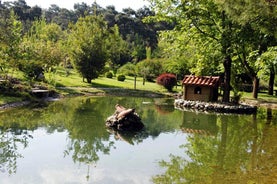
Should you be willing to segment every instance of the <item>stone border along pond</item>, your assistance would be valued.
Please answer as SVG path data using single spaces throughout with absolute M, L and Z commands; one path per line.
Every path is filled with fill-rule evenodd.
M 190 109 L 196 111 L 208 112 L 225 113 L 245 114 L 255 114 L 257 111 L 257 106 L 252 106 L 244 104 L 240 104 L 224 103 L 203 102 L 197 101 L 189 101 L 181 99 L 175 99 L 174 104 L 175 108 L 182 110 L 188 110 Z

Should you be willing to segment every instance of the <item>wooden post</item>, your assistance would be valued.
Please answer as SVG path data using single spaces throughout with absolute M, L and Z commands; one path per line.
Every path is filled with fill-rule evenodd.
M 134 79 L 134 88 L 136 91 L 136 80 L 137 76 L 135 74 Z

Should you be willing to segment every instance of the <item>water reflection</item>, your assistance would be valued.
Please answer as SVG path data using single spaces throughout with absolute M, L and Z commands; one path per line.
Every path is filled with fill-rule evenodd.
M 28 132 L 26 129 L 18 129 L 17 124 L 12 124 L 10 128 L 4 127 L 0 128 L 0 172 L 4 173 L 8 172 L 7 173 L 11 174 L 16 172 L 17 166 L 17 158 L 23 157 L 22 156 L 18 151 L 18 146 L 22 146 L 22 147 L 26 148 L 28 144 L 28 139 L 32 138 L 32 137 Z
M 2 112 L 0 118 L 0 124 L 1 142 L 0 146 L 1 156 L 1 171 L 4 172 L 8 171 L 9 174 L 16 174 L 17 163 L 16 160 L 23 157 L 17 148 L 21 146 L 21 150 L 28 148 L 28 142 L 32 135 L 32 131 L 42 128 L 50 135 L 59 132 L 67 132 L 67 138 L 66 149 L 63 151 L 64 157 L 71 157 L 74 163 L 87 165 L 89 166 L 95 164 L 99 161 L 101 155 L 109 155 L 111 150 L 116 149 L 115 141 L 119 140 L 131 145 L 137 145 L 149 137 L 154 138 L 164 132 L 173 131 L 178 127 L 178 123 L 171 118 L 175 116 L 178 118 L 178 113 L 173 113 L 157 116 L 156 108 L 163 106 L 158 110 L 165 109 L 163 112 L 168 111 L 173 112 L 172 99 L 163 99 L 125 98 L 101 97 L 85 98 L 82 97 L 78 98 L 71 98 L 52 103 L 49 103 L 47 107 L 41 108 L 38 106 L 33 106 L 29 108 L 24 108 L 14 109 Z M 114 104 L 119 103 L 127 107 L 136 107 L 138 113 L 142 118 L 147 128 L 145 131 L 131 134 L 124 132 L 113 132 L 105 127 L 105 120 L 114 110 Z M 149 104 L 142 104 L 143 101 L 149 102 Z
M 184 111 L 182 130 L 190 134 L 187 144 L 181 145 L 184 150 L 184 155 L 188 155 L 190 159 L 183 157 L 171 155 L 170 161 L 160 160 L 159 165 L 167 170 L 163 173 L 155 176 L 151 179 L 155 183 L 232 183 L 277 183 L 277 157 L 277 127 L 273 125 L 268 125 L 268 118 L 264 118 L 264 114 L 268 116 L 268 110 L 260 109 L 259 115 L 249 116 L 230 116 L 226 115 L 212 116 L 202 116 L 196 115 L 188 116 Z M 271 110 L 270 115 L 270 120 L 276 124 L 276 119 L 273 118 Z
M 80 182 L 80 177 L 88 183 L 133 183 L 138 182 L 151 183 L 276 183 L 277 127 L 277 112 L 261 108 L 256 116 L 242 115 L 221 115 L 179 111 L 174 109 L 172 99 L 131 98 L 125 97 L 75 97 L 48 104 L 45 108 L 32 107 L 9 110 L 0 113 L 0 173 L 9 174 L 1 177 L 0 182 L 6 178 L 11 179 L 16 183 L 26 175 L 24 168 L 28 168 L 32 174 L 33 180 L 25 183 L 45 183 L 45 178 L 56 183 L 60 183 L 58 171 L 62 170 L 64 175 L 75 175 L 68 178 L 69 182 Z M 114 112 L 114 104 L 120 104 L 127 107 L 135 107 L 137 112 L 141 117 L 145 126 L 145 130 L 137 133 L 115 132 L 105 127 L 105 119 Z M 31 164 L 24 160 L 28 158 L 37 163 Z M 42 170 L 48 174 L 37 173 Z M 49 177 L 42 178 L 45 174 Z M 58 157 L 61 153 L 62 158 Z

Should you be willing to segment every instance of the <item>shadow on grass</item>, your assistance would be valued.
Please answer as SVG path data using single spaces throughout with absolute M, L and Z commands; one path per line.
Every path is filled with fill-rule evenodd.
M 93 82 L 91 83 L 91 87 L 98 88 L 121 88 L 119 87 L 114 85 L 102 84 L 97 83 Z

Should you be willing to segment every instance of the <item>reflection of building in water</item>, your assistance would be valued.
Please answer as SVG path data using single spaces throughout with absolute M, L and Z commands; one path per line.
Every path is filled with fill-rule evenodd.
M 188 112 L 184 111 L 183 114 L 183 119 L 181 127 L 181 130 L 187 133 L 199 134 L 206 135 L 216 135 L 218 131 L 216 123 L 217 123 L 217 116 L 214 114 L 199 114 L 191 112 Z

